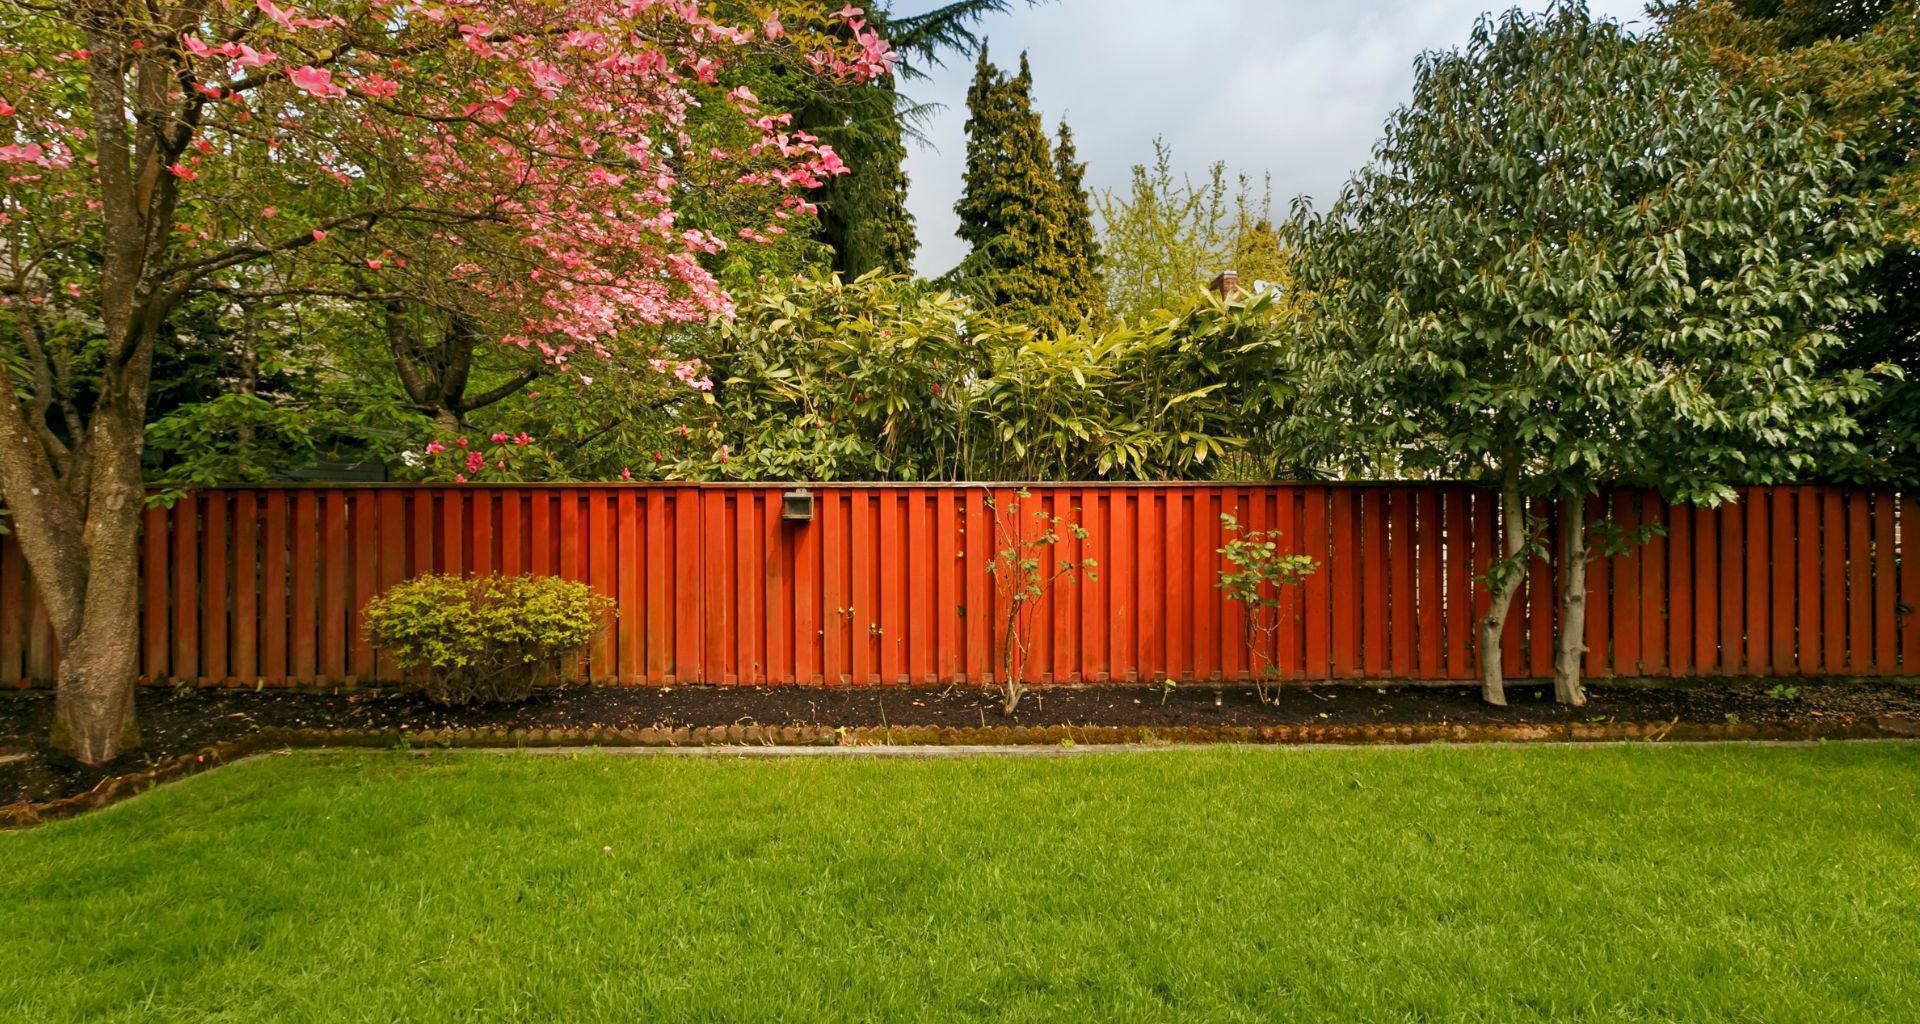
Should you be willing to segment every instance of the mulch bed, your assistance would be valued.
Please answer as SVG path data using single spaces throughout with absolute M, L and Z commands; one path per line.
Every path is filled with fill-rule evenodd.
M 1547 687 L 1511 686 L 1508 708 L 1485 706 L 1473 687 L 1288 687 L 1277 705 L 1262 705 L 1249 688 L 1185 685 L 1164 690 L 1157 685 L 1046 689 L 1030 692 L 1015 720 L 999 715 L 994 694 L 969 689 L 911 690 L 732 687 L 591 687 L 546 691 L 523 705 L 444 708 L 411 694 L 184 689 L 143 691 L 137 706 L 144 747 L 100 769 L 57 764 L 46 755 L 44 740 L 54 708 L 50 693 L 0 694 L 0 807 L 12 804 L 12 820 L 35 818 L 27 808 L 103 793 L 117 796 L 159 779 L 266 747 L 286 745 L 436 743 L 453 745 L 930 742 L 934 743 L 1228 741 L 1414 742 L 1450 739 L 1799 738 L 1911 734 L 1920 718 L 1920 689 L 1898 684 L 1799 685 L 1793 697 L 1769 694 L 1772 684 L 1703 683 L 1689 686 L 1594 686 L 1586 709 L 1554 705 Z

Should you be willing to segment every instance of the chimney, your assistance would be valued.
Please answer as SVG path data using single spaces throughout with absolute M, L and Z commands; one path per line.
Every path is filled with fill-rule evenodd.
M 1224 299 L 1230 299 L 1241 290 L 1237 272 L 1229 269 L 1221 272 L 1208 284 L 1209 289 Z

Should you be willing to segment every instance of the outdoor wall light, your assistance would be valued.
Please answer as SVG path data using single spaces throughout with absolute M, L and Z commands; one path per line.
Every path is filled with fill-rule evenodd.
M 812 520 L 814 503 L 812 493 L 804 488 L 784 492 L 782 496 L 782 519 L 788 521 L 807 522 Z

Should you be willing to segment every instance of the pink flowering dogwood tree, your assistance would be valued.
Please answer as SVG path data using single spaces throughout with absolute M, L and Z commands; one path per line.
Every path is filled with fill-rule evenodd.
M 766 189 L 781 213 L 806 210 L 805 192 L 843 169 L 835 155 L 724 75 L 743 53 L 775 53 L 822 74 L 860 80 L 887 73 L 887 47 L 851 7 L 835 12 L 799 4 L 761 5 L 727 22 L 692 0 L 379 0 L 299 6 L 267 0 L 82 0 L 59 7 L 10 3 L 0 63 L 0 345 L 15 370 L 0 374 L 0 491 L 61 646 L 54 747 L 86 764 L 104 763 L 138 741 L 133 715 L 142 434 L 155 341 L 186 296 L 211 289 L 243 299 L 296 296 L 353 303 L 424 302 L 459 315 L 464 328 L 563 368 L 578 355 L 620 359 L 620 339 L 635 327 L 729 316 L 732 301 L 701 261 L 722 248 L 777 236 L 785 217 L 741 227 L 732 237 L 681 222 L 676 212 L 710 189 Z M 701 147 L 690 129 L 703 118 L 735 121 L 739 145 Z

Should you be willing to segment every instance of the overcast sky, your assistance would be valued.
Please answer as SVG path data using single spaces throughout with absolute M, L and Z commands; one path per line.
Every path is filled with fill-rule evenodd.
M 1325 201 L 1367 157 L 1387 114 L 1410 95 L 1413 59 L 1423 50 L 1461 44 L 1490 0 L 1056 0 L 984 22 L 994 63 L 1012 69 L 1024 49 L 1033 64 L 1035 100 L 1050 131 L 1063 115 L 1072 127 L 1091 190 L 1123 187 L 1133 164 L 1151 160 L 1153 137 L 1162 135 L 1172 148 L 1177 170 L 1199 177 L 1214 160 L 1226 160 L 1230 173 L 1271 174 L 1276 210 L 1300 193 Z M 912 99 L 945 105 L 925 128 L 929 145 L 909 144 L 910 208 L 921 245 L 916 269 L 925 276 L 943 273 L 961 260 L 966 248 L 953 234 L 964 163 L 965 94 L 974 62 L 958 57 L 927 80 L 905 83 Z M 1644 23 L 1643 0 L 1589 0 L 1594 15 Z M 897 14 L 918 13 L 939 5 L 935 0 L 895 0 Z

